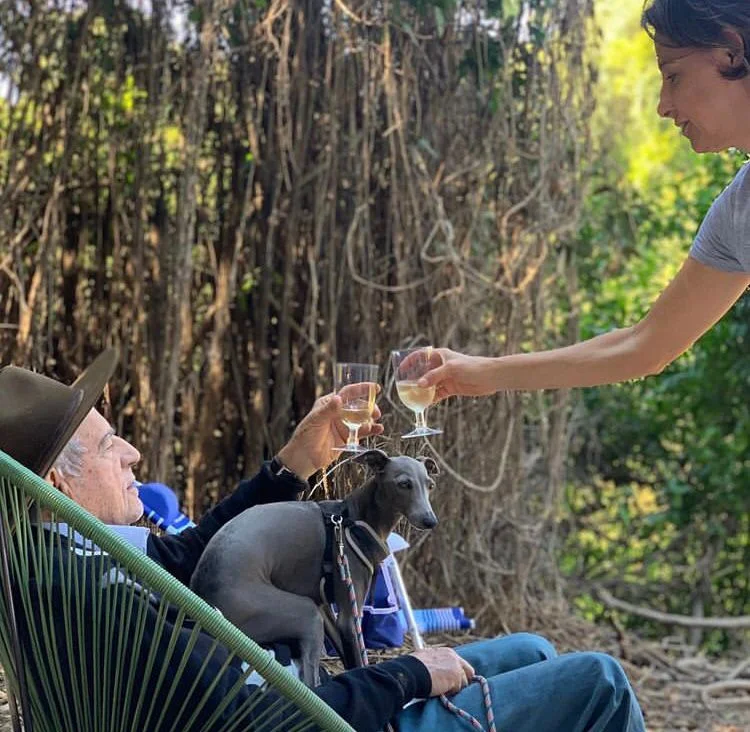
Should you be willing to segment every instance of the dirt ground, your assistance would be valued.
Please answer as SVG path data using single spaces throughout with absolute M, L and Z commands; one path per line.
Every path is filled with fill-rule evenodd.
M 544 628 L 543 634 L 555 643 L 560 652 L 582 649 L 609 652 L 620 659 L 633 684 L 645 714 L 648 732 L 750 732 L 750 658 L 734 657 L 710 660 L 690 655 L 674 643 L 647 643 L 634 636 L 592 625 L 577 619 L 565 618 Z M 11 732 L 10 717 L 2 672 L 0 668 L 0 732 Z M 475 635 L 429 637 L 430 645 L 454 645 L 479 640 Z M 396 652 L 371 653 L 371 662 L 398 655 Z M 336 671 L 336 663 L 328 665 Z M 398 651 L 408 652 L 409 646 Z
M 649 732 L 750 732 L 750 656 L 738 654 L 719 659 L 709 659 L 695 654 L 674 639 L 665 639 L 662 643 L 646 642 L 632 634 L 588 623 L 579 619 L 567 617 L 561 620 L 556 627 L 545 627 L 541 632 L 553 641 L 561 652 L 585 649 L 608 652 L 620 660 L 633 685 L 643 710 Z

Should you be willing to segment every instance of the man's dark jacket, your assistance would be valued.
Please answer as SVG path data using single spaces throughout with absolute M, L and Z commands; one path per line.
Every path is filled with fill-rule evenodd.
M 84 607 L 72 611 L 71 602 L 91 603 L 91 608 L 101 607 L 107 587 L 91 580 L 97 576 L 96 557 L 74 549 L 72 539 L 55 537 L 57 555 L 53 561 L 53 588 L 37 586 L 32 572 L 30 594 L 35 623 L 48 623 L 49 611 L 53 614 L 58 668 L 64 670 L 69 664 L 81 672 L 70 677 L 67 683 L 85 684 L 85 670 L 102 668 L 101 658 L 106 652 L 92 622 L 70 623 L 71 618 L 92 611 Z M 330 679 L 314 691 L 359 732 L 375 732 L 383 728 L 411 698 L 429 696 L 431 681 L 426 667 L 416 658 L 404 657 L 344 673 Z M 151 672 L 144 697 L 160 710 L 166 708 L 164 724 L 156 724 L 153 718 L 137 728 L 156 731 L 174 729 L 184 731 L 206 729 L 205 722 L 244 673 L 236 657 L 225 665 L 230 654 L 207 633 L 201 633 L 184 671 L 179 689 L 169 697 L 169 683 L 157 684 L 160 673 Z M 148 537 L 147 555 L 187 586 L 189 580 L 206 545 L 219 528 L 244 510 L 258 504 L 295 499 L 306 486 L 292 477 L 273 475 L 266 464 L 254 478 L 241 482 L 236 491 L 203 517 L 199 525 L 174 536 Z M 127 668 L 108 669 L 113 679 L 123 679 L 145 667 L 151 658 L 170 664 L 165 678 L 171 678 L 184 649 L 192 642 L 190 621 L 174 638 L 172 632 L 179 610 L 170 605 L 165 617 L 158 612 L 158 602 L 153 602 L 144 618 L 113 607 L 111 616 L 118 624 L 117 641 L 128 643 L 135 635 L 135 623 L 144 623 L 143 641 L 125 654 Z M 187 695 L 199 700 L 206 691 L 210 694 L 210 701 L 191 723 L 186 718 L 177 724 L 175 719 Z M 220 730 L 257 687 L 245 685 L 210 729 Z M 252 720 L 279 697 L 271 690 L 260 705 L 248 713 L 238 730 L 253 730 Z M 65 589 L 73 565 L 91 592 L 72 593 Z M 210 670 L 201 674 L 200 669 L 207 655 L 210 659 Z M 59 703 L 61 712 L 67 701 L 50 699 L 50 703 Z

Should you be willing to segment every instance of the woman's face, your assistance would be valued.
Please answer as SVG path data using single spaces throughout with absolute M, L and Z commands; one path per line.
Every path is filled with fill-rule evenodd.
M 732 147 L 750 150 L 750 76 L 737 80 L 726 79 L 721 74 L 721 70 L 727 70 L 738 62 L 729 49 L 676 48 L 661 44 L 658 38 L 655 44 L 657 59 L 662 76 L 662 85 L 658 109 L 659 116 L 672 119 L 690 141 L 695 152 L 716 152 Z

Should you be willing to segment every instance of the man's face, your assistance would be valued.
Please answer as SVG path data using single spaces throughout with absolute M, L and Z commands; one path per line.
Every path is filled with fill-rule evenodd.
M 116 435 L 110 425 L 96 409 L 92 409 L 75 433 L 85 450 L 80 476 L 59 476 L 53 471 L 52 480 L 66 495 L 105 523 L 116 525 L 126 525 L 138 520 L 144 511 L 134 483 L 133 467 L 140 459 L 140 452 L 126 441 Z
M 658 64 L 662 75 L 662 86 L 658 108 L 660 116 L 672 119 L 690 141 L 695 152 L 714 152 L 724 150 L 732 146 L 745 147 L 748 141 L 747 113 L 750 108 L 750 93 L 747 79 L 730 80 L 723 77 L 720 72 L 730 66 L 730 55 L 723 49 L 674 48 L 659 42 L 658 37 L 655 45 Z

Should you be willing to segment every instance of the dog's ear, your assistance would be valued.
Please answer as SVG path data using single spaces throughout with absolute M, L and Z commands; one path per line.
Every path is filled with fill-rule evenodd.
M 441 471 L 437 462 L 432 458 L 428 456 L 422 456 L 418 458 L 424 465 L 427 471 L 428 475 L 435 477 L 439 475 Z
M 377 472 L 382 472 L 390 459 L 388 455 L 384 451 L 377 449 L 370 449 L 363 453 L 357 455 L 355 459 L 357 462 L 364 463 Z

